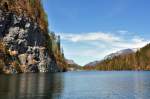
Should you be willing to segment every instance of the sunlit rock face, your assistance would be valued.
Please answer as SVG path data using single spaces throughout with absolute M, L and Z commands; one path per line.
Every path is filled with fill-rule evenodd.
M 6 55 L 7 53 L 7 58 L 5 58 L 5 66 L 3 66 L 2 71 L 6 73 L 10 73 L 27 72 L 54 72 L 61 71 L 56 63 L 55 59 L 52 58 L 49 54 L 47 49 L 45 45 L 46 39 L 45 34 L 40 28 L 36 22 L 31 21 L 31 19 L 23 14 L 21 15 L 17 15 L 14 13 L 0 9 L 0 35 L 1 41 L 5 47 Z

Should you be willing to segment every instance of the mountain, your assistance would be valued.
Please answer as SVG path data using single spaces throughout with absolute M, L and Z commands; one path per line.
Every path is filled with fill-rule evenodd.
M 142 48 L 138 49 L 127 49 L 119 51 L 115 53 L 113 53 L 105 57 L 104 59 L 93 66 L 92 64 L 92 66 L 88 65 L 84 66 L 84 69 L 89 70 L 150 70 L 150 61 L 149 63 L 150 57 L 150 44 L 148 44 Z
M 85 65 L 86 66 L 94 66 L 102 61 L 94 61 L 92 62 L 91 62 Z
M 98 61 L 94 61 L 87 64 L 83 66 L 83 69 L 88 70 L 95 70 L 96 67 L 94 67 L 102 61 L 102 60 Z
M 67 63 L 72 65 L 74 64 L 78 65 L 73 61 L 75 60 L 66 59 L 66 61 Z
M 123 55 L 132 54 L 130 53 L 134 53 L 139 49 L 125 49 L 118 51 L 114 53 L 112 53 L 104 57 L 106 58 L 103 59 L 111 59 L 116 56 Z
M 55 35 L 54 32 L 49 32 L 48 27 L 47 16 L 43 9 L 42 5 L 40 0 L 0 0 L 0 72 L 3 73 L 9 74 L 14 73 L 35 72 L 52 72 L 65 71 L 66 67 L 66 63 L 62 49 L 60 43 L 60 37 Z
M 104 57 L 104 59 L 111 59 L 117 56 L 121 55 L 125 55 L 133 53 L 134 53 L 139 49 L 134 49 L 136 48 L 132 49 L 125 49 L 118 51 L 114 53 L 112 53 Z M 101 61 L 94 61 L 89 63 L 83 66 L 95 66 L 99 63 L 103 61 L 104 60 L 99 60 Z
M 69 64 L 67 66 L 67 70 L 70 71 L 74 71 L 81 70 L 83 68 L 81 66 L 76 63 L 72 60 L 68 59 L 66 59 L 66 63 Z

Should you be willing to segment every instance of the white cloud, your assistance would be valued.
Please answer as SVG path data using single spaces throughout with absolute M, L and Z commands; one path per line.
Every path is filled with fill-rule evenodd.
M 143 41 L 141 42 L 120 42 L 115 44 L 114 47 L 117 47 L 122 49 L 129 48 L 140 48 L 144 46 L 150 42 L 148 41 Z
M 124 35 L 128 33 L 128 31 L 124 30 L 123 30 L 116 31 L 122 35 Z
M 124 36 L 120 36 L 113 34 L 115 33 L 111 33 L 97 32 L 92 32 L 88 33 L 77 33 L 79 34 L 71 33 L 58 33 L 60 34 L 62 39 L 64 40 L 68 40 L 69 41 L 78 43 L 81 42 L 86 41 L 86 43 L 90 43 L 90 44 L 92 43 L 98 47 L 100 46 L 100 44 L 104 43 L 108 46 L 110 46 L 117 47 L 121 49 L 122 47 L 122 49 L 125 48 L 137 48 L 145 46 L 148 42 L 149 44 L 149 41 L 144 39 L 145 38 L 138 37 L 140 36 L 134 36 L 130 38 L 132 39 L 127 39 L 122 37 Z M 128 33 L 126 32 L 130 33 L 127 31 L 123 30 L 118 32 L 122 33 Z M 128 37 L 128 35 L 125 36 Z M 125 34 L 121 34 L 123 35 Z M 97 43 L 98 42 L 100 43 Z
M 99 32 L 81 33 L 76 33 L 78 34 L 72 33 L 58 33 L 61 37 L 61 39 L 65 41 L 69 41 L 69 43 L 70 45 L 71 43 L 71 48 L 70 46 L 66 46 L 68 47 L 63 49 L 65 50 L 66 48 L 65 55 L 68 57 L 70 57 L 81 64 L 82 65 L 87 63 L 91 61 L 91 60 L 95 60 L 102 59 L 107 55 L 111 53 L 113 53 L 119 50 L 125 49 L 128 48 L 140 48 L 144 46 L 149 43 L 150 43 L 150 40 L 147 40 L 139 36 L 134 35 L 130 35 L 130 32 L 126 31 L 120 31 L 123 33 L 128 32 L 127 34 L 117 35 L 116 34 L 118 33 L 109 33 Z M 64 44 L 68 44 L 68 43 L 66 43 Z M 82 61 L 79 60 L 81 59 Z
M 132 41 L 136 43 L 140 43 L 145 41 L 144 38 L 138 37 L 140 36 L 136 36 L 134 37 L 133 37 Z
M 150 43 L 150 41 L 149 40 L 145 40 L 145 39 L 138 36 L 135 36 L 131 38 L 131 39 L 123 41 L 124 42 L 119 42 L 115 43 L 115 44 L 116 47 L 125 48 L 123 49 L 128 48 L 140 48 L 144 46 L 149 43 Z
M 58 33 L 60 34 L 62 39 L 67 40 L 73 41 L 73 42 L 88 41 L 98 41 L 113 42 L 120 41 L 120 38 L 116 36 L 109 33 L 97 32 L 92 32 L 88 33 L 81 33 L 77 34 L 73 33 L 69 34 L 71 33 Z

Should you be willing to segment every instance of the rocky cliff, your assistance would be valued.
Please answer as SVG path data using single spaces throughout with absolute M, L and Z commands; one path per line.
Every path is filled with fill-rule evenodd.
M 32 72 L 54 72 L 63 71 L 65 68 L 65 64 L 63 52 L 61 51 L 60 44 L 60 37 L 55 35 L 54 33 L 48 33 L 48 28 L 47 30 L 48 25 L 46 19 L 46 14 L 45 14 L 41 4 L 40 0 L 0 0 L 0 72 L 9 74 L 11 73 Z

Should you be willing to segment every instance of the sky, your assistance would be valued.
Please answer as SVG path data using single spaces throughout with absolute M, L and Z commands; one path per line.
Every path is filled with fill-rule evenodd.
M 61 43 L 64 50 L 65 57 L 69 59 L 73 59 L 77 64 L 84 65 L 90 62 L 103 59 L 105 56 L 116 51 L 129 48 L 139 48 L 144 46 L 148 43 L 150 42 L 150 8 L 149 3 L 150 5 L 150 0 L 42 0 L 43 6 L 48 16 L 49 25 L 49 29 L 50 31 L 54 31 L 56 34 L 61 36 Z

